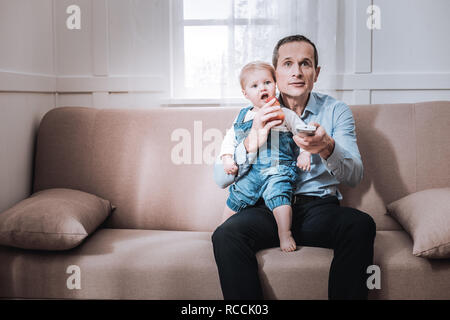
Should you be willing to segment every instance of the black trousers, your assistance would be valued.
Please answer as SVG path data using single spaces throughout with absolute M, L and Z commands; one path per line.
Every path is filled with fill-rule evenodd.
M 373 263 L 373 247 L 376 230 L 375 222 L 369 215 L 356 209 L 347 207 L 341 207 L 336 197 L 316 198 L 311 201 L 300 201 L 292 206 L 293 214 L 291 231 L 298 246 L 305 246 L 329 248 L 334 250 L 334 255 L 330 269 L 328 283 L 328 299 L 367 299 L 368 291 L 366 284 L 368 275 L 366 271 L 367 267 Z M 276 221 L 271 211 L 260 200 L 255 206 L 247 208 L 232 216 L 215 230 L 212 237 L 215 258 L 218 269 L 224 299 L 263 299 L 263 294 L 258 273 L 258 266 L 255 253 L 264 248 L 279 247 L 279 241 Z

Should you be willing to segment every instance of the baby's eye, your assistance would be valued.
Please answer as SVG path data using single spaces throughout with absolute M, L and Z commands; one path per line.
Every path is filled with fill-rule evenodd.
M 258 86 L 255 84 L 254 84 L 250 87 L 255 88 Z
M 270 80 L 268 80 L 264 82 L 266 83 L 264 84 L 268 85 L 272 83 Z

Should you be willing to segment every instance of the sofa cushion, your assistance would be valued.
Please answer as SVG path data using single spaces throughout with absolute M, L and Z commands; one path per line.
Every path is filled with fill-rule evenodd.
M 84 243 L 70 251 L 50 252 L 30 251 L 0 246 L 0 297 L 47 298 L 91 299 L 223 299 L 212 249 L 211 232 L 201 232 L 168 231 L 102 228 L 98 230 Z M 79 277 L 80 289 L 73 288 L 77 281 L 74 277 Z M 67 281 L 72 282 L 67 287 Z
M 416 299 L 424 300 L 435 299 L 441 299 L 446 300 L 450 299 L 450 264 L 450 260 L 446 259 L 424 259 L 411 254 L 413 243 L 408 234 L 404 231 L 378 231 L 376 235 L 374 250 L 374 263 L 380 267 L 381 279 L 381 290 L 370 290 L 369 295 L 369 299 L 388 299 L 392 300 L 403 299 L 407 300 Z
M 450 188 L 435 188 L 414 193 L 400 199 L 391 203 L 387 207 L 388 211 L 404 228 L 410 235 L 414 241 L 413 254 L 417 256 L 429 258 L 450 258 Z
M 63 250 L 70 249 L 78 245 L 104 221 L 111 211 L 111 205 L 109 201 L 88 193 L 76 190 L 57 188 L 39 191 L 0 214 L 0 245 L 10 246 L 27 249 L 50 250 Z
M 70 251 L 52 252 L 48 251 L 40 252 L 0 246 L 0 297 L 45 298 L 122 299 L 223 299 L 214 258 L 210 232 L 200 232 L 112 229 L 104 228 L 96 231 L 89 240 Z M 384 299 L 422 299 L 433 298 L 450 299 L 450 270 L 448 261 L 423 259 L 411 255 L 412 242 L 404 231 L 379 231 L 376 236 L 374 263 L 381 267 L 381 290 L 371 290 L 369 297 Z M 256 253 L 265 297 L 271 299 L 327 299 L 328 275 L 333 253 L 331 249 L 301 247 L 298 251 L 291 253 L 282 253 L 279 248 L 266 249 Z M 77 266 L 81 289 L 69 289 L 67 285 L 76 274 L 69 266 Z
M 220 221 L 228 193 L 227 189 L 219 189 L 213 180 L 212 155 L 217 154 L 226 131 L 241 108 L 229 107 L 183 107 L 171 108 L 157 107 L 146 110 L 84 108 L 80 107 L 61 107 L 50 110 L 43 118 L 38 132 L 33 192 L 49 188 L 64 187 L 101 195 L 114 203 L 118 208 L 107 221 L 107 227 L 158 230 L 212 231 Z M 444 160 L 450 156 L 450 146 L 448 133 L 450 101 L 413 104 L 368 105 L 351 106 L 356 124 L 357 140 L 364 166 L 364 176 L 362 181 L 355 189 L 342 184 L 338 187 L 344 197 L 342 205 L 353 207 L 370 214 L 374 218 L 378 230 L 402 230 L 401 226 L 390 216 L 386 214 L 386 204 L 412 193 L 426 188 L 447 187 L 450 168 Z
M 406 231 L 377 231 L 375 240 L 373 264 L 380 267 L 380 275 L 381 289 L 375 289 L 369 290 L 369 299 L 450 299 L 450 260 L 430 260 L 417 257 L 411 254 L 412 242 Z M 266 297 L 273 299 L 327 299 L 329 269 L 333 256 L 333 251 L 329 249 L 306 247 L 299 247 L 299 250 L 293 253 L 283 253 L 277 248 L 262 250 L 257 255 L 263 287 Z M 375 273 L 368 272 L 368 277 Z
M 447 162 L 450 157 L 450 101 L 434 101 L 414 104 L 415 122 L 416 152 L 416 179 L 417 191 L 435 188 L 450 187 L 450 167 Z
M 415 176 L 415 161 L 416 156 L 414 126 L 414 109 L 412 104 L 395 104 L 389 105 L 351 106 L 355 121 L 357 140 L 364 168 L 364 172 L 362 182 L 353 188 L 341 183 L 339 189 L 343 195 L 342 205 L 356 208 L 371 215 L 376 223 L 377 230 L 402 230 L 401 226 L 390 216 L 386 214 L 386 204 L 406 195 L 416 191 Z

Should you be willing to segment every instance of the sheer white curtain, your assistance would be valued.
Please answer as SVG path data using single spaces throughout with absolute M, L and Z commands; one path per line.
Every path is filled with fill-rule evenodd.
M 174 41 L 184 40 L 182 46 L 175 44 L 174 62 L 182 66 L 184 81 L 176 81 L 174 89 L 175 95 L 185 97 L 208 98 L 241 98 L 241 92 L 238 80 L 238 75 L 243 65 L 254 60 L 271 61 L 273 49 L 278 40 L 287 35 L 302 34 L 311 39 L 317 46 L 319 53 L 319 63 L 322 67 L 321 76 L 335 73 L 336 64 L 337 1 L 331 0 L 171 0 L 179 6 L 174 8 L 176 15 L 184 18 L 173 21 L 183 26 L 176 25 L 173 29 L 182 32 L 175 35 Z
M 240 93 L 237 78 L 240 68 L 246 63 L 253 60 L 263 60 L 271 62 L 273 48 L 279 39 L 285 36 L 295 34 L 303 34 L 315 43 L 319 53 L 319 63 L 322 68 L 322 72 L 319 78 L 319 84 L 321 79 L 336 73 L 336 41 L 337 19 L 337 1 L 333 0 L 284 0 L 280 1 L 260 0 L 236 1 L 244 14 L 247 24 L 234 27 L 240 32 L 235 32 L 235 45 L 234 52 L 227 52 L 224 58 L 221 89 L 220 93 L 222 98 L 237 96 Z M 266 22 L 262 18 L 267 18 Z

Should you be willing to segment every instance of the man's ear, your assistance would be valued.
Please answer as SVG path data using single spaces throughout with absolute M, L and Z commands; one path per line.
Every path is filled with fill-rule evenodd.
M 314 82 L 316 82 L 318 78 L 321 68 L 319 65 L 316 69 L 316 72 Z

